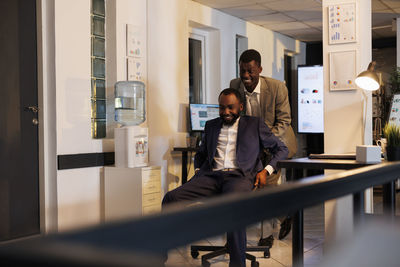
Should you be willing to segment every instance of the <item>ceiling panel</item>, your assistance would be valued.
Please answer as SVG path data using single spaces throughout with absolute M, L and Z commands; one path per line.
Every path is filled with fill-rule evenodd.
M 233 7 L 225 8 L 221 9 L 221 11 L 240 18 L 252 17 L 257 16 L 264 15 L 272 13 L 277 13 L 274 11 L 272 11 L 266 7 L 256 4 L 252 5 L 249 5 L 237 7 Z
M 323 24 L 322 25 L 322 20 L 320 19 L 310 19 L 306 20 L 301 21 L 311 27 L 316 28 L 320 30 L 322 30 Z
M 264 27 L 284 34 L 300 40 L 308 40 L 318 38 L 322 39 L 322 0 L 223 0 L 193 0 L 226 13 L 243 19 Z M 400 0 L 371 0 L 373 13 L 372 15 L 373 39 L 385 37 L 395 37 L 396 33 L 391 31 L 390 26 L 393 18 L 400 17 Z M 304 29 L 302 24 L 306 24 Z M 291 25 L 292 28 L 287 28 Z
M 398 0 L 381 0 L 381 2 L 385 4 L 391 8 L 393 9 L 400 8 L 400 1 Z
M 263 25 L 266 26 L 280 23 L 291 22 L 295 21 L 295 19 L 289 17 L 281 13 L 275 13 L 273 14 L 266 15 L 262 16 L 259 16 L 247 18 L 247 20 L 259 25 Z
M 322 20 L 322 8 L 320 7 L 318 8 L 313 8 L 306 10 L 302 11 L 304 10 L 291 11 L 283 12 L 287 15 L 298 20 L 314 19 L 315 18 Z
M 374 11 L 373 14 L 394 14 L 393 10 L 391 9 L 385 8 L 387 9 L 382 9 Z
M 316 41 L 321 41 L 322 39 L 322 31 L 317 30 L 315 29 L 309 28 L 307 29 L 302 29 L 301 31 L 297 30 L 285 30 L 280 33 L 293 37 L 301 41 L 307 42 Z
M 371 4 L 373 12 L 379 11 L 382 10 L 388 9 L 388 7 L 382 3 L 382 2 L 378 0 L 379 1 L 371 1 Z
M 274 10 L 281 12 L 304 10 L 315 7 L 318 7 L 323 6 L 319 3 L 313 0 L 280 0 L 282 1 L 277 1 L 268 3 L 264 3 L 261 5 L 263 5 Z
M 289 22 L 287 23 L 282 23 L 270 25 L 269 24 L 268 28 L 274 31 L 278 31 L 279 32 L 285 30 L 293 30 L 306 29 L 310 28 L 309 26 L 303 23 L 299 22 Z
M 256 4 L 254 3 L 259 2 L 261 1 L 253 0 L 246 0 L 245 2 L 242 0 L 201 0 L 197 0 L 194 2 L 198 2 L 204 5 L 218 9 L 223 8 L 239 6 L 243 6 L 251 4 Z

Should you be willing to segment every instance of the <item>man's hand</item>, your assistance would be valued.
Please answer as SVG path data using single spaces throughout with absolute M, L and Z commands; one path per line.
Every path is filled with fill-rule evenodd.
M 258 188 L 263 188 L 266 184 L 267 176 L 269 175 L 266 169 L 263 169 L 263 170 L 257 173 L 255 182 L 254 186 Z

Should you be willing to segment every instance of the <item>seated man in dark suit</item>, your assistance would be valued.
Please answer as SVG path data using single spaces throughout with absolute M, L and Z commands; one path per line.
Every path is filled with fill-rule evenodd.
M 265 187 L 267 176 L 271 174 L 276 170 L 277 160 L 287 159 L 288 151 L 287 147 L 275 136 L 260 118 L 239 115 L 243 108 L 243 103 L 237 90 L 229 88 L 222 91 L 219 96 L 219 109 L 220 117 L 207 122 L 201 146 L 195 156 L 194 164 L 196 169 L 196 173 L 189 182 L 167 193 L 163 200 L 163 206 L 172 202 L 204 198 L 215 195 L 236 192 L 249 192 L 255 187 Z M 244 228 L 227 234 L 227 246 L 230 257 L 230 266 L 245 266 L 246 233 Z M 263 167 L 259 157 L 264 148 L 269 149 L 272 156 L 266 168 Z

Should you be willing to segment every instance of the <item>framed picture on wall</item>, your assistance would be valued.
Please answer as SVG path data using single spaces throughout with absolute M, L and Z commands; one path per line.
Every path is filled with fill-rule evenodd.
M 346 4 L 330 5 L 328 8 L 328 14 L 329 38 L 329 44 L 338 44 L 356 42 L 356 3 L 348 3 Z
M 352 51 L 347 51 L 331 52 L 329 55 L 329 60 L 330 70 L 329 68 L 330 76 L 330 82 L 329 87 L 331 91 L 348 90 L 353 90 L 357 89 L 354 81 L 356 76 L 356 51 L 354 50 Z

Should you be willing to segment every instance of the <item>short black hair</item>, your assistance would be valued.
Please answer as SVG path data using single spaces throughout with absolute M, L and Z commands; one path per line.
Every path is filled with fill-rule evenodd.
M 239 101 L 240 105 L 241 104 L 243 103 L 241 94 L 240 93 L 237 89 L 231 88 L 227 88 L 223 90 L 222 90 L 219 95 L 218 98 L 219 101 L 221 95 L 227 95 L 234 94 Z
M 244 63 L 248 63 L 252 61 L 253 60 L 259 65 L 257 66 L 261 66 L 261 56 L 259 52 L 253 49 L 249 49 L 249 50 L 244 51 L 241 55 L 239 59 L 239 65 L 242 61 Z

